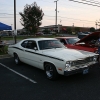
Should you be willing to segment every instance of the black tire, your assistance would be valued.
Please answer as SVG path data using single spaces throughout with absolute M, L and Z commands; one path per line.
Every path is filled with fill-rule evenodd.
M 19 65 L 21 63 L 19 58 L 17 54 L 15 52 L 14 57 L 14 61 L 16 65 Z
M 99 65 L 100 67 L 100 56 L 99 58 L 100 54 L 97 59 Z
M 47 63 L 43 66 L 45 67 L 45 71 L 46 77 L 50 80 L 56 80 L 58 77 L 58 73 L 54 65 L 50 63 Z

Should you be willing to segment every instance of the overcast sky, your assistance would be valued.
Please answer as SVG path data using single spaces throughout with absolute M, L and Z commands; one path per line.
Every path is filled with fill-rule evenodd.
M 57 24 L 62 24 L 64 26 L 72 26 L 74 23 L 74 26 L 85 27 L 94 27 L 96 28 L 95 24 L 96 20 L 99 21 L 100 19 L 100 7 L 89 5 L 84 4 L 71 1 L 67 0 L 60 0 L 57 2 L 58 14 L 57 12 L 58 18 L 57 16 L 58 21 L 57 19 Z M 39 7 L 40 5 L 40 7 L 43 11 L 44 12 L 44 16 L 42 21 L 42 25 L 40 26 L 55 25 L 55 17 L 56 13 L 55 11 L 56 7 L 56 3 L 53 1 L 57 1 L 55 0 L 16 0 L 16 27 L 17 29 L 21 29 L 23 26 L 20 24 L 20 20 L 21 16 L 20 17 L 19 12 L 23 12 L 24 7 L 26 4 L 30 4 L 29 5 L 35 2 L 36 2 Z M 4 23 L 8 25 L 12 25 L 12 28 L 14 28 L 14 0 L 0 0 L 0 22 Z M 86 1 L 95 2 L 93 3 L 96 3 L 94 4 L 99 6 L 100 5 L 100 1 L 98 0 L 86 0 Z M 76 1 L 80 1 L 86 3 L 84 2 L 85 0 L 74 0 Z M 99 29 L 99 26 L 98 27 Z

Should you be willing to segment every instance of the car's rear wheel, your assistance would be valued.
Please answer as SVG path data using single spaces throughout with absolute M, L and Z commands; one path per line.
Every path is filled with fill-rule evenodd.
M 17 54 L 15 52 L 14 56 L 14 60 L 15 64 L 19 65 L 21 63 L 19 58 Z
M 58 78 L 58 73 L 54 65 L 50 63 L 47 63 L 44 65 L 45 69 L 45 73 L 47 78 L 51 80 L 54 80 Z

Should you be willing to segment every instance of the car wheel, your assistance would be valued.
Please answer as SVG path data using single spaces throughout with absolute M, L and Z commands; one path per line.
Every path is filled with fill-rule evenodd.
M 21 63 L 19 58 L 17 54 L 14 54 L 14 60 L 15 64 L 19 65 Z
M 54 65 L 50 63 L 46 63 L 44 67 L 45 67 L 45 73 L 47 78 L 51 80 L 54 80 L 58 78 L 58 74 L 56 69 Z
M 99 61 L 100 58 L 100 54 L 97 59 L 97 60 L 100 66 L 100 59 Z

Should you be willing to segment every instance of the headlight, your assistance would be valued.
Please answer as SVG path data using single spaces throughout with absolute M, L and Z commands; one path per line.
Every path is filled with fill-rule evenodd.
M 67 61 L 66 64 L 70 64 L 71 62 L 72 61 Z
M 93 61 L 97 61 L 98 56 L 92 56 L 94 57 L 90 57 L 90 61 L 92 62 Z
M 90 61 L 93 61 L 94 57 L 90 57 Z
M 66 63 L 66 67 L 76 66 L 74 65 L 76 65 L 75 61 L 67 61 Z
M 71 66 L 75 66 L 76 65 L 75 61 L 72 61 L 71 64 Z
M 67 61 L 66 64 L 67 69 L 69 67 L 71 67 L 71 61 Z
M 93 59 L 93 61 L 97 61 L 98 56 L 94 56 Z
M 65 71 L 71 71 L 72 65 L 73 65 L 73 61 L 67 61 L 66 64 Z

